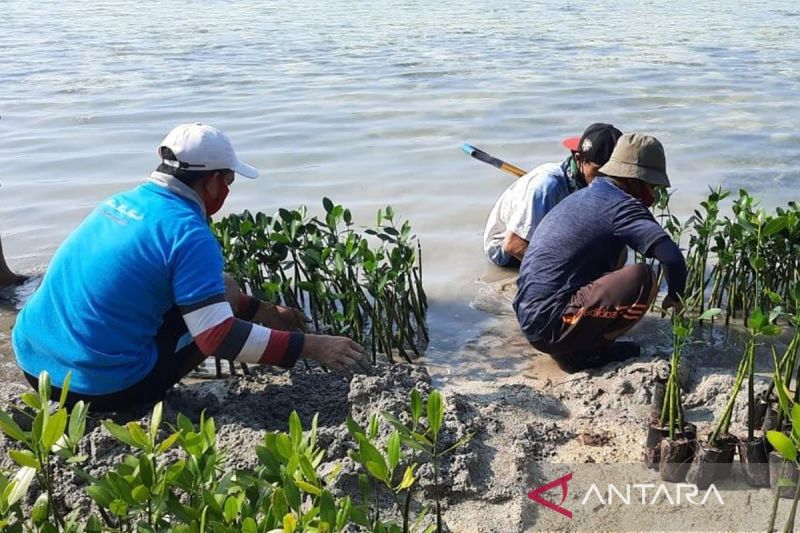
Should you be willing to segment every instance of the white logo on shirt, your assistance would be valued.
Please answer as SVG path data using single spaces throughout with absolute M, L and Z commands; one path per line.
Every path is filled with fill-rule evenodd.
M 105 205 L 113 209 L 122 215 L 134 220 L 139 221 L 143 219 L 143 215 L 139 213 L 133 208 L 129 208 L 125 205 L 118 202 L 113 198 L 106 201 Z

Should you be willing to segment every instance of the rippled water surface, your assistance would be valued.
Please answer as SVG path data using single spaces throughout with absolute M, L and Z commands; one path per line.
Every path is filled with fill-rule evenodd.
M 664 143 L 679 212 L 687 213 L 709 185 L 750 188 L 772 205 L 796 198 L 800 174 L 800 36 L 800 10 L 790 2 L 604 1 L 359 2 L 355 1 L 148 1 L 44 2 L 5 0 L 0 21 L 0 159 L 2 164 L 0 218 L 4 248 L 12 266 L 42 270 L 57 246 L 99 199 L 140 182 L 157 163 L 154 147 L 175 123 L 204 120 L 229 132 L 240 155 L 265 171 L 263 179 L 235 184 L 225 211 L 264 210 L 306 203 L 315 206 L 324 194 L 353 208 L 355 219 L 370 222 L 376 209 L 390 202 L 423 238 L 427 288 L 433 300 L 439 349 L 458 342 L 483 318 L 466 306 L 475 293 L 474 281 L 488 272 L 480 250 L 485 215 L 511 178 L 466 157 L 458 147 L 468 141 L 525 168 L 566 156 L 559 142 L 597 120 L 656 135 Z

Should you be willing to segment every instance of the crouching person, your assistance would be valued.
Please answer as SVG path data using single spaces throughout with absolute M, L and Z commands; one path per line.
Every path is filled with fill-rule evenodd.
M 41 285 L 21 311 L 11 336 L 18 365 L 35 388 L 40 371 L 48 371 L 57 396 L 68 373 L 72 373 L 67 402 L 88 401 L 94 410 L 113 410 L 160 400 L 170 388 L 208 356 L 216 355 L 231 360 L 291 368 L 299 357 L 312 358 L 334 370 L 350 366 L 360 358 L 363 348 L 346 337 L 303 335 L 303 314 L 297 310 L 266 304 L 236 291 L 226 291 L 222 252 L 206 220 L 222 207 L 236 174 L 255 179 L 259 171 L 238 159 L 228 138 L 216 128 L 200 124 L 184 124 L 171 131 L 158 149 L 162 162 L 146 183 L 101 202 L 56 251 Z
M 540 223 L 523 258 L 518 279 L 518 293 L 513 304 L 521 328 L 534 348 L 552 356 L 563 369 L 570 372 L 601 366 L 640 355 L 640 347 L 632 342 L 614 342 L 638 322 L 655 300 L 658 290 L 654 273 L 646 264 L 621 265 L 619 259 L 626 246 L 658 260 L 665 269 L 669 290 L 662 307 L 679 306 L 686 279 L 686 263 L 678 247 L 656 221 L 648 208 L 654 203 L 654 187 L 670 185 L 666 172 L 665 156 L 661 143 L 653 137 L 634 133 L 623 135 L 618 141 L 609 160 L 599 171 L 604 175 L 594 179 L 590 185 L 562 200 Z

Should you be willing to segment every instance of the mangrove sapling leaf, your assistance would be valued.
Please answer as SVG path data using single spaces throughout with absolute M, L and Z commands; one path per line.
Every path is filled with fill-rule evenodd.
M 767 439 L 779 455 L 785 459 L 794 462 L 797 460 L 797 449 L 794 442 L 789 437 L 778 431 L 771 430 L 767 432 Z
M 28 489 L 36 474 L 36 469 L 26 466 L 22 466 L 17 472 L 9 485 L 10 489 L 7 495 L 4 495 L 4 500 L 9 507 L 14 505 L 16 503 L 27 493 Z
M 428 422 L 435 438 L 438 434 L 442 425 L 444 417 L 444 404 L 442 400 L 441 393 L 437 390 L 433 390 L 429 395 L 426 406 L 427 412 Z
M 4 411 L 0 410 L 0 429 L 5 435 L 14 440 L 20 442 L 25 442 L 27 439 L 26 435 L 16 422 Z

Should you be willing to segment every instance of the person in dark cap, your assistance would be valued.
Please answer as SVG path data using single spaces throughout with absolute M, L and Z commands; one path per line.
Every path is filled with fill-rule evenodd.
M 681 308 L 680 298 L 685 288 L 687 265 L 677 245 L 656 221 L 649 209 L 655 200 L 655 187 L 669 187 L 664 151 L 660 141 L 650 136 L 633 133 L 620 137 L 609 160 L 599 171 L 603 176 L 595 178 L 589 186 L 561 201 L 538 225 L 521 263 L 517 295 L 513 303 L 520 327 L 533 347 L 552 356 L 563 369 L 570 372 L 596 367 L 640 355 L 640 348 L 635 342 L 614 342 L 637 323 L 653 303 L 659 290 L 653 270 L 645 263 L 621 265 L 619 259 L 626 246 L 658 260 L 665 270 L 669 290 L 661 306 Z
M 560 164 L 553 163 L 540 165 L 511 184 L 496 202 L 488 218 L 484 234 L 484 251 L 490 261 L 499 266 L 517 267 L 530 242 L 530 236 L 547 213 L 557 204 L 570 194 L 586 186 L 597 174 L 601 166 L 607 162 L 616 143 L 622 133 L 611 124 L 596 123 L 589 126 L 580 137 L 571 137 L 561 143 L 570 150 L 570 156 Z

